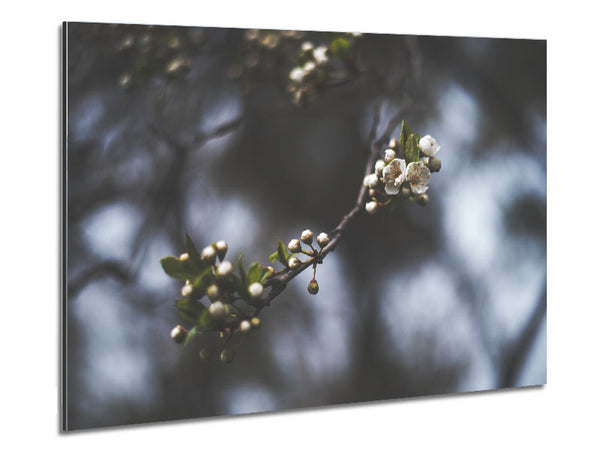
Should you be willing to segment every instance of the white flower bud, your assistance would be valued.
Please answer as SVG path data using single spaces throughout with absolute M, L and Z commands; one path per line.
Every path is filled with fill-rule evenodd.
M 305 75 L 305 71 L 301 68 L 300 67 L 297 67 L 293 68 L 289 75 L 290 80 L 299 83 L 303 81 Z
M 232 349 L 224 349 L 223 351 L 222 349 L 220 356 L 220 360 L 225 363 L 230 363 L 232 362 L 235 355 L 235 351 Z
M 226 242 L 222 240 L 215 242 L 215 244 L 216 250 L 220 260 L 223 260 L 227 252 L 228 248 L 228 246 Z
M 375 174 L 379 176 L 382 172 L 385 166 L 385 164 L 384 160 L 380 159 L 376 161 L 375 166 Z
M 212 264 L 214 263 L 216 259 L 217 253 L 213 246 L 212 245 L 204 248 L 201 253 L 201 259 Z
M 390 149 L 386 149 L 384 155 L 384 161 L 385 163 L 389 163 L 396 157 L 396 153 L 394 150 Z
M 256 282 L 251 284 L 248 288 L 248 292 L 252 298 L 256 298 L 260 297 L 263 293 L 264 289 L 262 284 L 258 282 Z
M 374 188 L 378 184 L 379 180 L 377 174 L 373 173 L 366 176 L 363 181 L 363 185 L 366 187 Z
M 389 148 L 395 150 L 399 147 L 399 143 L 398 139 L 392 138 L 389 143 Z
M 370 214 L 374 214 L 377 208 L 377 204 L 375 201 L 371 201 L 371 202 L 366 203 L 365 208 L 366 212 Z
M 301 45 L 301 49 L 303 52 L 307 52 L 313 50 L 314 46 L 311 41 L 306 41 Z
M 180 261 L 181 260 L 184 261 L 189 259 L 189 255 L 188 253 L 184 253 L 179 256 Z
M 261 324 L 261 322 L 259 318 L 257 317 L 253 317 L 251 320 L 251 324 L 253 328 L 259 328 Z
M 294 269 L 298 268 L 301 264 L 301 261 L 296 257 L 290 257 L 288 261 L 288 265 L 290 269 Z
M 326 246 L 329 242 L 329 237 L 326 233 L 322 232 L 317 237 L 317 243 L 318 243 L 320 247 L 322 247 Z
M 193 287 L 189 284 L 187 284 L 183 286 L 181 290 L 181 294 L 184 298 L 185 297 L 191 294 L 193 289 Z
M 306 244 L 308 245 L 312 244 L 313 240 L 313 232 L 309 229 L 305 230 L 304 230 L 301 235 L 301 241 Z
M 426 156 L 436 156 L 441 147 L 431 135 L 426 135 L 420 139 L 418 146 Z
M 225 260 L 218 266 L 216 272 L 218 276 L 223 277 L 224 277 L 232 272 L 233 268 L 233 267 L 230 261 Z
M 219 287 L 215 284 L 213 284 L 208 287 L 207 291 L 207 295 L 210 300 L 214 302 L 215 301 L 219 299 L 220 293 Z
M 297 239 L 292 239 L 288 244 L 288 248 L 291 252 L 295 253 L 299 253 L 301 250 L 301 245 L 299 240 Z
M 209 314 L 215 318 L 220 319 L 226 316 L 227 312 L 226 306 L 220 301 L 211 304 L 208 309 L 209 310 Z
M 178 325 L 172 329 L 170 335 L 171 339 L 178 343 L 182 343 L 186 338 L 188 333 L 188 331 L 180 325 Z
M 252 327 L 249 321 L 245 320 L 241 322 L 239 327 L 241 332 L 245 334 L 249 333 L 250 332 Z

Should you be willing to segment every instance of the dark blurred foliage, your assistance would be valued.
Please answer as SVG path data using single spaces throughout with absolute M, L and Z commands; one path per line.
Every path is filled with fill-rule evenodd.
M 309 39 L 316 45 L 330 41 L 330 33 L 290 33 L 273 46 L 249 45 L 246 30 L 72 23 L 68 25 L 68 233 L 67 360 L 68 427 L 72 429 L 344 403 L 545 383 L 546 145 L 546 45 L 544 41 L 369 35 L 357 39 L 354 57 L 356 72 L 344 83 L 325 89 L 303 108 L 293 105 L 286 87 L 298 45 Z M 199 361 L 202 338 L 182 348 L 169 339 L 170 328 L 181 321 L 173 306 L 181 288 L 160 270 L 160 257 L 181 254 L 186 231 L 200 247 L 222 238 L 229 243 L 230 252 L 265 264 L 278 239 L 286 242 L 303 230 L 330 231 L 353 205 L 361 185 L 369 144 L 367 137 L 375 109 L 383 107 L 379 134 L 398 113 L 421 135 L 432 134 L 441 145 L 442 171 L 431 179 L 430 204 L 424 208 L 408 202 L 392 213 L 362 214 L 349 227 L 337 250 L 319 268 L 320 293 L 312 298 L 305 290 L 311 274 L 303 274 L 262 314 L 263 328 L 245 338 L 232 364 Z

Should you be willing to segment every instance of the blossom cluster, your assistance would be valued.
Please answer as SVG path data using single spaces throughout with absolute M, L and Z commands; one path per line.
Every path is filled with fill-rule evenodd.
M 374 168 L 374 172 L 365 176 L 363 183 L 369 190 L 370 201 L 366 203 L 365 208 L 369 214 L 375 213 L 377 209 L 390 203 L 400 194 L 403 198 L 408 198 L 422 205 L 426 205 L 428 201 L 427 191 L 429 187 L 431 172 L 438 172 L 441 168 L 441 161 L 436 157 L 441 147 L 432 136 L 428 135 L 421 137 L 405 131 L 409 127 L 403 123 L 403 129 L 400 139 L 392 139 L 384 153 L 383 158 L 376 161 Z
M 313 264 L 313 277 L 307 288 L 308 292 L 314 295 L 318 293 L 319 287 L 316 278 L 316 268 L 318 263 L 322 262 L 322 251 L 330 241 L 329 235 L 325 232 L 321 232 L 316 239 L 319 249 L 318 251 L 313 245 L 314 234 L 310 229 L 306 229 L 301 234 L 300 239 L 294 238 L 290 240 L 287 247 L 291 253 L 287 261 L 287 265 L 289 269 L 294 270 L 298 269 L 308 261 Z M 302 261 L 296 256 L 301 253 L 311 257 L 306 261 Z M 280 255 L 271 255 L 272 260 L 281 259 Z M 310 248 L 303 248 L 302 243 L 303 243 Z
M 310 41 L 303 42 L 296 58 L 296 65 L 289 73 L 289 81 L 288 90 L 295 105 L 303 105 L 308 100 L 316 95 L 317 91 L 330 81 L 340 81 L 347 78 L 349 74 L 346 66 L 350 47 L 354 39 L 362 35 L 358 33 L 347 33 L 346 35 L 337 38 L 326 44 L 316 46 Z
M 274 272 L 273 267 L 264 267 L 255 262 L 245 271 L 240 256 L 235 264 L 225 258 L 229 247 L 225 241 L 217 241 L 198 252 L 188 235 L 186 239 L 186 252 L 176 257 L 167 257 L 160 260 L 167 275 L 185 282 L 181 288 L 181 298 L 175 302 L 175 306 L 182 319 L 193 324 L 190 331 L 178 324 L 171 332 L 171 338 L 178 343 L 187 342 L 195 336 L 208 332 L 218 332 L 223 341 L 228 341 L 233 335 L 249 333 L 260 325 L 256 307 L 262 300 L 265 289 L 263 284 Z M 229 356 L 224 359 L 230 359 L 232 352 L 228 349 L 224 349 Z M 204 349 L 204 356 L 208 356 L 208 349 Z M 224 360 L 222 351 L 221 359 Z

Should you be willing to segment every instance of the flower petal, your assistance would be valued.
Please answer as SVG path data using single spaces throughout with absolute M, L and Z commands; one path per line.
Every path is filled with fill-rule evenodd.
M 400 187 L 399 186 L 395 186 L 393 182 L 389 183 L 388 182 L 385 186 L 385 192 L 389 195 L 396 195 L 399 193 L 400 189 Z

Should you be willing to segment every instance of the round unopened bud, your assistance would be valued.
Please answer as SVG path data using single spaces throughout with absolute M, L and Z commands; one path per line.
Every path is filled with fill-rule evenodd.
M 251 284 L 248 288 L 248 292 L 252 298 L 256 298 L 260 297 L 263 293 L 264 289 L 262 284 L 258 282 L 256 282 Z
M 227 252 L 228 248 L 228 246 L 226 242 L 222 240 L 215 242 L 214 246 L 216 249 L 218 256 L 221 261 L 223 260 Z
M 217 302 L 211 304 L 208 309 L 210 315 L 217 319 L 221 319 L 225 317 L 227 313 L 227 311 L 226 307 L 221 301 L 217 301 Z
M 386 149 L 384 155 L 384 161 L 385 163 L 389 163 L 396 157 L 396 153 L 394 150 L 390 149 Z
M 439 158 L 435 157 L 430 157 L 429 160 L 428 167 L 431 172 L 439 172 L 441 169 L 441 161 Z
M 296 253 L 302 252 L 301 251 L 301 245 L 299 240 L 297 239 L 292 239 L 288 244 L 288 248 L 291 252 Z
M 374 214 L 377 208 L 377 202 L 373 201 L 366 203 L 365 208 L 366 212 L 370 214 Z
M 320 247 L 322 247 L 326 246 L 329 242 L 329 237 L 327 233 L 321 232 L 317 237 L 317 243 L 318 243 Z
M 384 160 L 380 159 L 376 161 L 375 166 L 375 171 L 376 175 L 381 175 L 382 172 L 385 166 L 385 164 Z
M 422 194 L 416 199 L 416 203 L 420 205 L 421 206 L 425 206 L 428 204 L 429 200 L 429 196 L 426 194 Z
M 310 294 L 315 295 L 318 293 L 319 289 L 318 283 L 317 283 L 316 279 L 313 278 L 308 285 L 307 289 Z
M 176 343 L 180 343 L 184 342 L 188 334 L 188 330 L 181 326 L 182 325 L 178 325 L 172 329 L 170 335 L 172 340 L 173 339 Z
M 257 317 L 253 317 L 250 321 L 251 324 L 253 328 L 260 328 L 261 324 L 261 322 L 259 318 Z
M 220 291 L 219 287 L 215 284 L 211 284 L 207 289 L 207 294 L 208 298 L 212 301 L 217 301 L 220 296 Z
M 180 260 L 184 261 L 189 259 L 189 254 L 187 253 L 182 253 L 179 257 Z
M 223 277 L 227 276 L 228 275 L 232 272 L 233 268 L 233 267 L 230 261 L 225 260 L 218 266 L 216 272 L 218 276 Z
M 232 362 L 235 355 L 235 351 L 232 349 L 225 349 L 221 351 L 220 356 L 220 360 L 225 363 L 230 363 Z
M 376 187 L 379 181 L 379 178 L 377 174 L 373 173 L 368 175 L 364 178 L 363 184 L 364 186 L 372 188 Z
M 308 245 L 312 244 L 313 240 L 313 232 L 309 229 L 305 230 L 304 230 L 301 235 L 301 241 L 306 244 Z
M 294 269 L 298 268 L 301 264 L 301 261 L 296 257 L 290 257 L 288 261 L 288 266 L 290 269 Z
M 397 150 L 399 146 L 399 142 L 398 139 L 393 138 L 389 141 L 389 145 L 388 145 L 390 149 Z
M 304 52 L 312 51 L 314 49 L 314 45 L 309 41 L 305 41 L 301 46 L 301 50 Z
M 242 333 L 246 334 L 250 332 L 252 327 L 250 322 L 246 320 L 245 320 L 241 322 L 239 328 Z
M 188 296 L 192 293 L 193 289 L 192 285 L 187 283 L 182 287 L 181 291 L 181 295 L 184 297 Z
M 211 354 L 211 351 L 207 348 L 202 348 L 199 352 L 199 354 L 198 355 L 201 360 L 205 361 L 209 359 Z
M 201 253 L 201 259 L 206 262 L 207 262 L 213 265 L 216 260 L 217 253 L 214 247 L 212 245 L 204 248 Z

